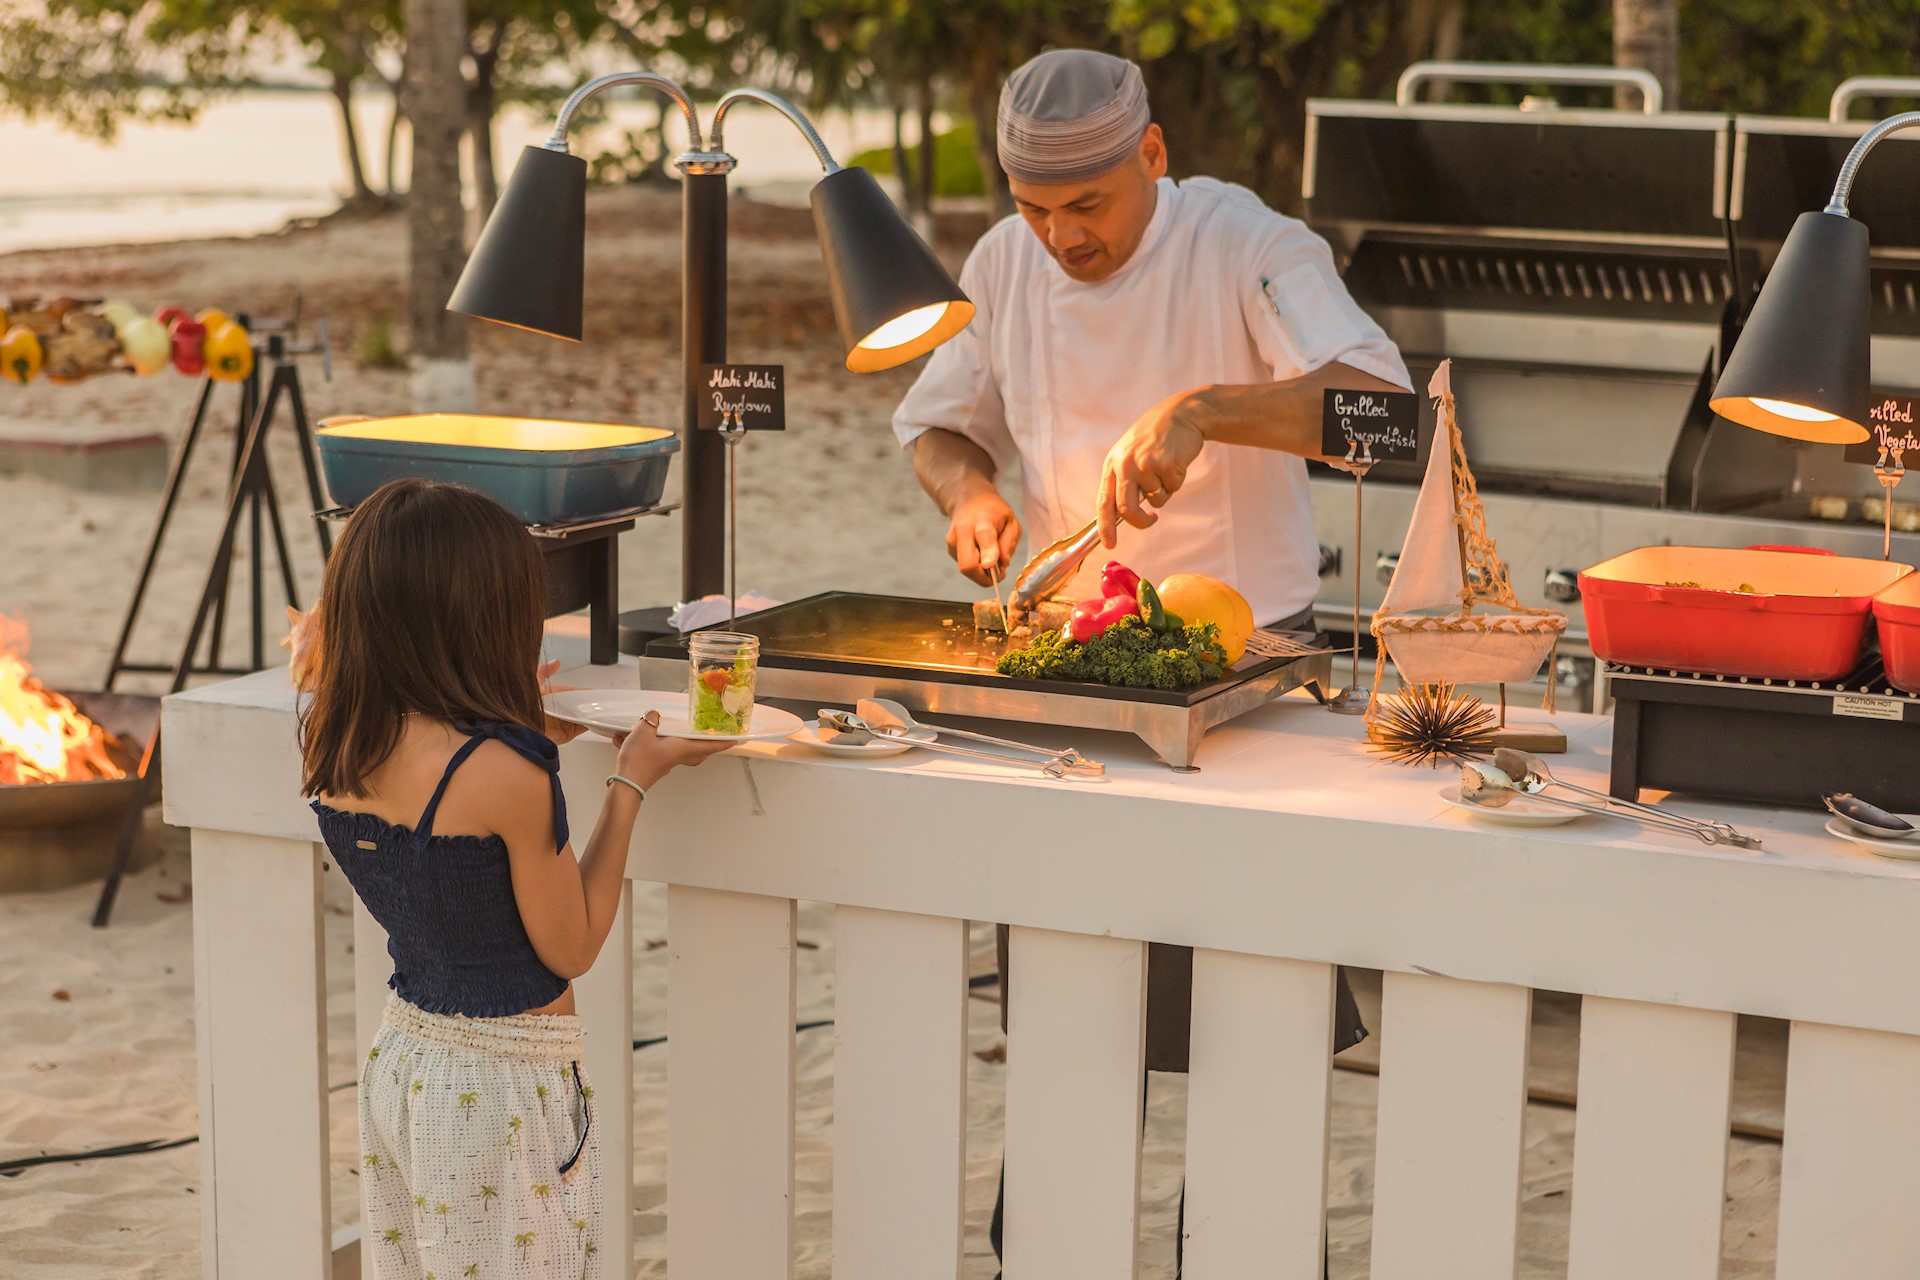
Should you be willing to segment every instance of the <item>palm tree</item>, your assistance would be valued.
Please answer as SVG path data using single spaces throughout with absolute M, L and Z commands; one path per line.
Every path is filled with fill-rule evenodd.
M 372 1062 L 378 1059 L 380 1051 L 376 1045 L 368 1050 L 367 1061 Z
M 531 1231 L 515 1233 L 514 1240 L 514 1245 L 522 1251 L 523 1259 L 527 1250 L 534 1242 L 536 1238 L 536 1233 Z
M 477 1107 L 478 1099 L 478 1092 L 464 1092 L 457 1095 L 457 1107 L 464 1112 L 470 1121 L 473 1110 Z
M 479 1264 L 476 1262 L 470 1262 L 465 1268 L 462 1273 L 466 1280 L 477 1280 L 479 1273 Z
M 531 1189 L 532 1193 L 544 1203 L 550 1209 L 552 1205 L 550 1198 L 550 1184 L 534 1184 Z
M 378 1169 L 380 1165 L 380 1156 L 376 1153 L 364 1153 L 362 1158 L 363 1160 L 363 1167 L 370 1169 Z
M 508 1122 L 509 1133 L 507 1139 L 507 1145 L 512 1146 L 517 1140 L 523 1125 L 522 1117 L 514 1115 L 509 1117 Z
M 482 1201 L 484 1214 L 490 1206 L 490 1201 L 498 1195 L 497 1187 L 484 1185 L 479 1188 L 478 1196 Z
M 413 1202 L 417 1210 L 425 1211 L 426 1203 L 425 1196 L 416 1194 L 413 1198 Z
M 538 1098 L 543 1102 L 550 1096 L 550 1091 L 546 1085 L 537 1083 L 535 1091 Z
M 583 1085 L 581 1092 L 584 1099 L 590 1101 L 594 1096 L 594 1088 L 590 1085 Z
M 423 1089 L 424 1085 L 424 1080 L 417 1078 L 411 1081 L 410 1089 L 410 1093 L 417 1096 Z
M 450 1214 L 450 1206 L 444 1203 L 437 1203 L 435 1209 L 435 1213 L 440 1216 L 444 1217 Z
M 389 1227 L 382 1232 L 382 1237 L 385 1242 L 398 1246 L 402 1241 L 402 1231 L 396 1227 Z
M 581 1236 L 584 1242 L 584 1234 L 589 1225 L 589 1221 L 583 1218 L 574 1220 L 572 1224 L 577 1233 Z

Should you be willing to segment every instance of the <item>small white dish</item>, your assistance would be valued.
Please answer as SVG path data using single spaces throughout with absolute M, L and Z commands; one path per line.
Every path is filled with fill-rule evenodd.
M 788 735 L 788 741 L 828 754 L 855 757 L 878 758 L 894 756 L 910 750 L 917 744 L 934 742 L 937 738 L 936 732 L 919 725 L 904 736 L 905 740 L 884 740 L 877 738 L 856 744 L 825 740 L 820 737 L 818 719 L 805 721 L 800 729 Z
M 1865 848 L 1880 856 L 1895 860 L 1920 861 L 1920 840 L 1910 839 L 1883 839 L 1862 835 L 1851 829 L 1837 817 L 1831 817 L 1825 825 L 1825 829 L 1829 834 Z M 1920 826 L 1920 816 L 1898 815 Z
M 649 710 L 660 713 L 660 736 L 711 741 L 740 742 L 785 739 L 802 726 L 801 720 L 790 712 L 762 704 L 754 705 L 746 733 L 731 736 L 696 731 L 688 719 L 687 694 L 636 690 L 571 690 L 549 694 L 542 700 L 549 714 L 609 737 L 629 732 Z
M 1582 812 L 1521 795 L 1515 795 L 1507 805 L 1496 808 L 1472 804 L 1461 798 L 1458 784 L 1442 788 L 1439 795 L 1449 805 L 1489 824 L 1519 827 L 1541 827 L 1561 825 L 1589 816 Z

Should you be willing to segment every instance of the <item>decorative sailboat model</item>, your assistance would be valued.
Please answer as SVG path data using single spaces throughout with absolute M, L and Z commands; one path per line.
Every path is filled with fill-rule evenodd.
M 1507 726 L 1505 685 L 1532 681 L 1555 648 L 1567 622 L 1563 614 L 1521 606 L 1513 592 L 1509 575 L 1486 528 L 1485 515 L 1466 457 L 1450 381 L 1450 361 L 1443 361 L 1431 379 L 1427 393 L 1438 401 L 1436 432 L 1400 559 L 1370 628 L 1380 647 L 1373 690 L 1376 705 L 1385 664 L 1390 659 L 1405 684 L 1456 687 L 1471 684 L 1500 686 L 1500 709 L 1494 744 L 1548 752 L 1565 750 L 1565 735 L 1551 725 Z M 1379 741 L 1377 716 L 1368 715 L 1369 734 Z M 1546 710 L 1553 710 L 1553 680 L 1548 680 Z

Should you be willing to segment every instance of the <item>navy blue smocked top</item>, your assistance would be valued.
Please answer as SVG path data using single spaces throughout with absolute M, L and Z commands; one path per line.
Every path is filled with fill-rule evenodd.
M 551 739 L 522 725 L 458 722 L 454 728 L 470 737 L 454 754 L 416 826 L 410 830 L 367 813 L 337 810 L 315 799 L 312 803 L 324 839 L 335 860 L 371 914 L 387 932 L 394 973 L 388 984 L 401 998 L 428 1012 L 483 1017 L 513 1016 L 552 1003 L 569 985 L 540 961 L 522 923 L 513 891 L 507 846 L 499 835 L 435 835 L 433 820 L 452 774 L 486 740 L 497 740 L 544 769 L 550 777 L 556 851 L 566 848 L 569 838 L 564 799 L 558 777 L 558 749 Z

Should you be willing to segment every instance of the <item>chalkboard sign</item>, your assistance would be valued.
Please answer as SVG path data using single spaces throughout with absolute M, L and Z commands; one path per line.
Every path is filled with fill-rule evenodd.
M 1414 393 L 1326 389 L 1323 394 L 1323 409 L 1321 451 L 1323 456 L 1343 458 L 1354 441 L 1367 447 L 1375 461 L 1413 461 L 1418 456 L 1420 400 Z
M 1904 450 L 1903 465 L 1920 470 L 1920 430 L 1916 430 L 1916 408 L 1920 406 L 1920 399 L 1912 396 L 1891 396 L 1875 392 L 1869 413 L 1868 426 L 1870 435 L 1867 440 L 1847 447 L 1844 457 L 1847 461 L 1872 466 L 1879 462 L 1882 448 Z M 1890 453 L 1887 460 L 1890 465 L 1892 458 Z
M 741 426 L 748 430 L 785 430 L 783 366 L 758 364 L 710 364 L 702 366 L 698 403 L 697 426 L 702 429 L 718 429 L 728 414 L 737 414 Z

